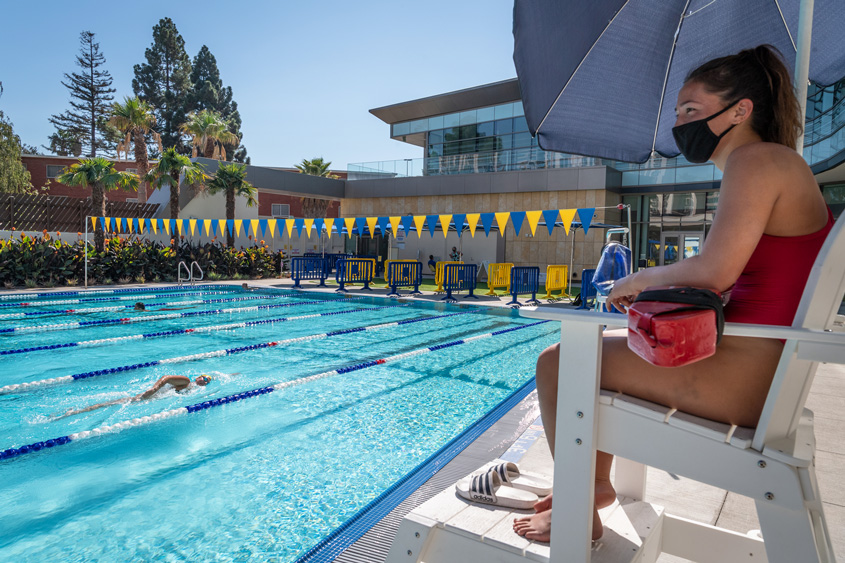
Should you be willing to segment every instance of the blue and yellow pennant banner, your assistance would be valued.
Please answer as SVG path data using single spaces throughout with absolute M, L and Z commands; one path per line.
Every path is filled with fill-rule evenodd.
M 329 218 L 307 218 L 231 220 L 219 219 L 173 219 L 90 217 L 92 228 L 114 233 L 135 233 L 139 234 L 163 232 L 171 237 L 202 234 L 206 236 L 218 236 L 247 234 L 254 239 L 263 238 L 293 237 L 294 230 L 300 239 L 304 235 L 309 238 L 314 234 L 327 233 L 329 237 L 339 234 L 351 234 L 375 236 L 391 232 L 396 238 L 401 230 L 406 237 L 415 232 L 420 239 L 426 230 L 432 238 L 439 229 L 445 238 L 449 232 L 457 232 L 459 238 L 466 231 L 474 238 L 479 224 L 487 237 L 495 226 L 502 237 L 509 224 L 517 236 L 527 228 L 533 237 L 542 220 L 550 236 L 556 228 L 563 228 L 566 234 L 570 234 L 573 224 L 588 232 L 595 214 L 596 208 L 578 208 L 526 211 L 475 213 Z

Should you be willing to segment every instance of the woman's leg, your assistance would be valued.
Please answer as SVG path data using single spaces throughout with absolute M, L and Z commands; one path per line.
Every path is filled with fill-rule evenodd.
M 606 331 L 603 341 L 601 387 L 669 406 L 705 418 L 750 427 L 756 426 L 782 349 L 782 343 L 773 340 L 724 337 L 715 355 L 698 362 L 677 368 L 662 368 L 651 365 L 628 349 L 626 331 Z M 539 403 L 547 438 L 553 456 L 558 379 L 559 345 L 555 344 L 543 351 L 538 359 L 536 377 Z M 549 541 L 551 497 L 537 504 L 538 514 L 515 521 L 514 530 L 528 538 Z M 596 468 L 596 509 L 611 504 L 616 495 L 608 478 L 613 456 L 597 451 Z M 594 511 L 593 539 L 600 537 L 602 532 L 600 521 Z

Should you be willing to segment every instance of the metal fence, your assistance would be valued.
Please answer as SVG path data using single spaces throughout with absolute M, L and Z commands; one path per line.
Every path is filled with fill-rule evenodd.
M 85 227 L 85 216 L 93 215 L 91 198 L 82 199 L 62 196 L 28 195 L 2 195 L 0 199 L 0 230 L 37 231 L 83 231 Z M 125 217 L 152 218 L 158 210 L 159 205 L 155 204 L 128 202 L 106 202 L 106 217 Z

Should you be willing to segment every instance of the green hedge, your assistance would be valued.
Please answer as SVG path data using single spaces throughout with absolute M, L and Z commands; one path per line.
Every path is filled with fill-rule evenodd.
M 90 243 L 87 248 L 88 258 L 88 284 L 97 284 L 166 281 L 176 280 L 178 263 L 183 260 L 188 264 L 196 260 L 204 271 L 206 279 L 238 279 L 278 277 L 282 258 L 281 251 L 273 251 L 262 241 L 241 249 L 231 248 L 215 240 L 201 245 L 193 245 L 183 239 L 177 244 L 173 238 L 171 247 L 132 236 L 125 238 L 106 238 L 104 252 L 98 253 Z M 39 236 L 13 235 L 7 240 L 0 240 L 0 282 L 7 288 L 18 286 L 34 286 L 76 285 L 84 280 L 85 245 L 81 239 L 73 244 L 54 239 L 45 231 Z

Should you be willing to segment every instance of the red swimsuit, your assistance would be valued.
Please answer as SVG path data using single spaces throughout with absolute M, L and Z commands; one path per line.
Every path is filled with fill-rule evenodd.
M 833 215 L 828 207 L 828 223 L 820 230 L 811 234 L 793 237 L 780 237 L 763 234 L 753 253 L 731 291 L 730 299 L 724 310 L 726 322 L 791 326 L 812 267 L 818 253 L 834 223 Z

